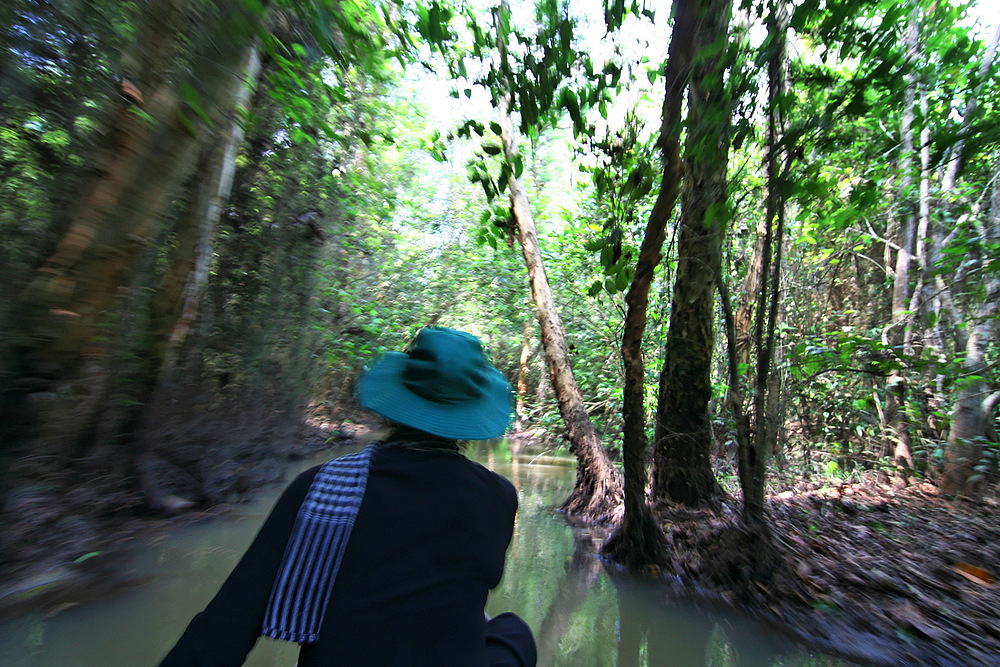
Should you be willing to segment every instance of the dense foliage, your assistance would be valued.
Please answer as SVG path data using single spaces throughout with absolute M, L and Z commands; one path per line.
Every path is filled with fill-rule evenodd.
M 496 363 L 521 390 L 518 425 L 552 447 L 563 446 L 523 269 L 512 247 L 509 209 L 503 202 L 511 175 L 523 179 L 530 195 L 548 275 L 562 316 L 577 384 L 605 446 L 618 458 L 623 428 L 621 355 L 627 293 L 663 169 L 657 116 L 662 101 L 664 54 L 648 54 L 640 42 L 666 41 L 670 12 L 540 2 L 535 12 L 483 12 L 479 5 L 180 1 L 66 3 L 17 0 L 0 9 L 0 316 L 5 429 L 0 471 L 9 489 L 58 497 L 78 482 L 66 470 L 111 470 L 86 499 L 105 513 L 164 507 L 163 495 L 198 501 L 218 496 L 213 487 L 252 476 L 253 461 L 284 449 L 305 415 L 343 416 L 362 366 L 386 349 L 398 349 L 422 325 L 453 325 L 482 336 Z M 807 0 L 789 9 L 786 54 L 759 30 L 787 8 L 780 1 L 739 5 L 729 39 L 696 57 L 713 63 L 732 117 L 715 119 L 730 152 L 723 203 L 709 209 L 722 226 L 722 278 L 736 307 L 755 302 L 754 259 L 768 194 L 778 192 L 785 212 L 773 368 L 779 389 L 766 414 L 775 425 L 777 480 L 793 475 L 843 478 L 870 470 L 908 479 L 950 480 L 953 491 L 979 493 L 996 484 L 1000 296 L 1000 79 L 993 38 L 965 7 L 948 2 L 819 2 Z M 31 292 L 90 202 L 81 193 L 126 173 L 164 192 L 127 203 L 142 208 L 143 221 L 121 226 L 123 241 L 98 250 L 97 275 L 108 258 L 129 255 L 93 316 L 93 333 L 57 351 L 49 324 L 35 326 L 27 315 L 91 317 Z M 728 491 L 736 491 L 738 424 L 730 402 L 736 391 L 750 396 L 761 349 L 752 326 L 734 332 L 743 347 L 755 350 L 730 373 L 723 314 L 713 292 L 710 434 L 713 473 Z M 175 268 L 195 264 L 183 221 L 233 122 L 241 140 L 231 162 L 231 194 L 198 241 L 210 260 L 192 331 L 177 339 L 179 299 L 164 288 Z M 667 228 L 643 335 L 645 434 L 652 437 L 677 274 L 678 209 Z M 203 48 L 220 32 L 263 60 L 259 79 L 240 80 L 228 98 L 200 89 Z M 116 162 L 117 131 L 153 143 L 150 127 L 189 139 L 176 168 Z M 513 112 L 523 137 L 519 160 L 503 158 L 494 107 L 500 79 L 512 82 Z M 146 79 L 124 75 L 153 45 L 136 43 L 142 24 L 170 19 L 173 39 L 141 73 L 163 87 L 146 89 Z M 779 56 L 788 72 L 781 94 L 764 95 L 766 64 Z M 155 337 L 178 340 L 175 365 L 164 364 Z M 101 208 L 90 214 L 99 228 L 122 222 Z M 781 170 L 767 174 L 764 157 L 782 154 Z M 176 102 L 158 117 L 153 92 Z M 499 40 L 510 49 L 506 65 L 494 55 Z M 693 124 L 686 151 L 701 154 Z M 767 133 L 768 117 L 782 118 L 779 134 Z M 252 93 L 234 109 L 235 88 Z

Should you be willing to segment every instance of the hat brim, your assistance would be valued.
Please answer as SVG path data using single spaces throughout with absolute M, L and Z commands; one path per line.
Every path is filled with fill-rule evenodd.
M 456 403 L 440 403 L 423 398 L 406 388 L 401 377 L 409 356 L 403 353 L 392 352 L 387 354 L 362 376 L 357 385 L 357 396 L 361 406 L 393 421 L 441 437 L 466 440 L 480 440 L 498 437 L 506 431 L 512 416 L 512 387 L 503 374 L 491 366 L 487 370 L 486 388 L 481 397 Z

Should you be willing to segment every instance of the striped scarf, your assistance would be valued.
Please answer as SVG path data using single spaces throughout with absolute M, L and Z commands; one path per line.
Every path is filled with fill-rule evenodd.
M 378 447 L 376 442 L 353 454 L 335 459 L 323 465 L 316 475 L 297 514 L 292 533 L 273 585 L 265 616 L 262 634 L 271 638 L 311 644 L 317 640 L 324 613 L 365 491 L 371 464 Z

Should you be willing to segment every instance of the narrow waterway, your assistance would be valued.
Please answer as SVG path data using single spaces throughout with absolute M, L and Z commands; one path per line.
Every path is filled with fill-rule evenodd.
M 503 581 L 491 595 L 487 610 L 490 615 L 512 610 L 523 617 L 536 633 L 541 665 L 711 667 L 828 667 L 847 663 L 802 651 L 748 623 L 712 618 L 689 607 L 663 606 L 648 588 L 612 582 L 594 555 L 594 545 L 586 532 L 573 529 L 553 510 L 572 488 L 574 468 L 570 461 L 513 457 L 503 443 L 498 448 L 473 451 L 470 456 L 512 480 L 519 492 L 520 509 Z M 122 575 L 144 583 L 100 602 L 64 608 L 56 614 L 37 612 L 0 624 L 0 665 L 7 667 L 122 667 L 155 665 L 182 632 L 190 618 L 208 602 L 253 537 L 281 489 L 276 487 L 223 517 L 181 527 L 141 549 Z M 257 667 L 288 667 L 295 663 L 295 645 L 261 639 L 245 664 Z M 321 460 L 302 462 L 288 471 L 292 475 Z

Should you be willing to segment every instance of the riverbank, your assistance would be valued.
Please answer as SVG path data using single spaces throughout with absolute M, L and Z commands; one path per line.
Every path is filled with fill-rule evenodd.
M 803 484 L 769 498 L 775 569 L 765 581 L 746 578 L 750 563 L 733 547 L 746 542 L 738 523 L 738 505 L 730 501 L 718 513 L 665 508 L 659 515 L 669 544 L 670 567 L 650 575 L 662 583 L 664 600 L 686 599 L 740 611 L 807 645 L 869 666 L 930 665 L 945 667 L 995 666 L 1000 664 L 1000 589 L 996 581 L 1000 552 L 1000 510 L 996 498 L 980 501 L 947 498 L 927 482 L 900 489 L 872 481 L 821 487 Z
M 66 608 L 96 600 L 142 582 L 122 581 L 118 564 L 130 558 L 136 546 L 185 524 L 224 515 L 234 506 L 249 500 L 258 489 L 281 482 L 288 462 L 377 437 L 379 424 L 344 420 L 315 420 L 274 430 L 295 435 L 282 437 L 280 446 L 246 440 L 244 446 L 224 444 L 239 462 L 226 468 L 225 488 L 215 488 L 211 497 L 200 500 L 173 494 L 173 511 L 153 510 L 144 499 L 140 483 L 123 479 L 113 483 L 106 478 L 89 485 L 72 484 L 71 476 L 88 479 L 96 474 L 86 470 L 87 461 L 60 469 L 50 466 L 38 482 L 22 484 L 10 494 L 0 516 L 4 558 L 0 565 L 0 619 L 15 617 L 28 611 L 42 609 L 54 614 Z M 204 474 L 222 478 L 214 470 Z M 259 440 L 267 439 L 268 433 L 260 433 Z

